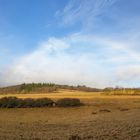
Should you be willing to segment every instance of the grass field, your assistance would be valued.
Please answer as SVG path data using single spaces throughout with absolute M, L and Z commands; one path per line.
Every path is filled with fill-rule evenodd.
M 64 98 L 66 97 L 71 98 L 75 97 L 73 98 L 91 98 L 95 96 L 100 96 L 100 93 L 98 92 L 86 92 L 71 90 L 60 90 L 57 92 L 47 93 L 39 94 L 41 93 L 36 94 L 38 93 L 33 94 L 35 93 L 28 94 L 30 93 L 26 94 L 20 94 L 22 93 L 18 94 L 0 94 L 0 98 L 5 97 L 14 96 L 20 98 L 42 98 L 46 97 L 55 99 L 56 98 Z
M 0 109 L 0 140 L 76 140 L 73 136 L 79 136 L 79 140 L 140 140 L 140 96 L 106 96 L 99 93 L 72 91 L 64 91 L 64 90 L 57 93 L 41 94 L 13 94 L 20 98 L 38 98 L 47 97 L 55 99 L 67 97 L 71 98 L 80 98 L 83 103 L 85 103 L 85 106 L 69 108 L 54 107 L 38 108 L 30 108 L 8 109 Z M 5 96 L 11 96 L 9 93 Z M 5 95 L 0 95 L 1 98 Z M 72 135 L 74 139 L 71 139 Z
M 42 93 L 44 94 L 36 93 L 32 93 L 24 94 L 26 93 L 20 94 L 22 93 L 18 94 L 0 94 L 0 98 L 5 97 L 14 96 L 20 98 L 42 98 L 46 97 L 55 99 L 64 98 L 77 98 L 84 99 L 99 98 L 115 98 L 113 97 L 118 98 L 140 98 L 140 96 L 138 95 L 132 96 L 134 95 L 130 96 L 132 95 L 124 95 L 126 96 L 120 95 L 110 95 L 112 96 L 103 94 L 100 92 L 88 92 L 73 90 L 61 90 L 63 89 L 59 90 L 58 92 Z

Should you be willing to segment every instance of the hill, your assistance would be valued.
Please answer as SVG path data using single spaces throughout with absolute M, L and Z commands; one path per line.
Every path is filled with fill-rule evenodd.
M 80 91 L 93 92 L 99 92 L 103 90 L 95 88 L 88 87 L 83 85 L 83 86 L 78 85 L 78 86 L 61 85 L 60 85 L 49 83 L 27 83 L 29 84 L 24 83 L 24 84 L 12 86 L 5 87 L 1 87 L 0 90 L 0 94 L 10 94 L 8 93 L 12 94 L 17 93 L 15 94 L 20 93 L 18 94 L 23 93 L 47 93 L 56 92 L 61 89 L 76 90 Z
M 84 85 L 73 86 L 67 85 L 61 85 L 50 83 L 25 83 L 23 84 L 17 85 L 5 87 L 1 87 L 0 90 L 0 94 L 19 94 L 36 93 L 53 93 L 60 91 L 61 89 L 66 90 L 76 91 L 93 92 L 101 92 L 101 94 L 106 95 L 140 95 L 140 88 L 119 88 L 121 87 L 111 88 L 113 87 L 101 89 L 96 88 L 88 87 Z

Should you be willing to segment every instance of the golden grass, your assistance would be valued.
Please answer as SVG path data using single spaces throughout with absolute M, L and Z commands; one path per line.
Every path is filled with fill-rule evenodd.
M 107 139 L 114 140 L 114 137 L 117 137 L 117 139 L 140 139 L 140 133 L 139 135 L 140 125 L 140 96 L 114 96 L 102 95 L 101 93 L 93 92 L 86 92 L 66 90 L 62 90 L 57 93 L 35 94 L 12 94 L 0 95 L 0 98 L 7 96 L 15 96 L 19 98 L 41 98 L 48 97 L 54 100 L 67 97 L 70 98 L 78 98 L 86 105 L 81 107 L 69 108 L 60 108 L 56 107 L 46 108 L 24 108 L 4 109 L 0 109 L 0 140 L 49 140 L 53 139 L 60 140 L 68 140 L 71 135 L 78 135 L 85 140 L 91 140 L 88 138 L 99 140 L 103 139 Z
M 58 92 L 52 93 L 42 93 L 44 94 L 36 93 L 20 94 L 0 94 L 0 98 L 5 97 L 14 96 L 18 98 L 42 98 L 46 97 L 54 99 L 67 98 L 73 98 L 86 99 L 90 99 L 94 98 L 92 99 L 99 98 L 112 99 L 116 98 L 120 99 L 127 98 L 140 98 L 140 96 L 136 96 L 126 95 L 125 96 L 121 95 L 122 96 L 118 95 L 112 95 L 114 96 L 105 95 L 99 92 L 85 92 L 81 91 L 69 90 L 59 90 Z
M 110 140 L 114 140 L 114 137 L 117 137 L 117 139 L 128 139 L 132 138 L 132 139 L 136 140 L 140 139 L 139 131 L 140 125 L 140 98 L 135 96 L 106 96 L 95 93 L 77 92 L 66 91 L 62 91 L 58 93 L 53 93 L 52 92 L 54 99 L 63 97 L 67 95 L 69 97 L 76 97 L 80 98 L 85 105 L 80 107 L 70 108 L 60 108 L 56 107 L 46 108 L 24 108 L 4 109 L 0 109 L 0 140 L 49 140 L 53 139 L 60 140 L 68 140 L 71 135 L 75 135 L 77 134 L 85 140 L 90 140 L 89 137 L 93 137 L 93 139 L 99 140 L 103 139 Z M 36 98 L 44 96 L 47 97 L 53 96 L 51 94 L 47 94 L 43 95 L 39 94 L 33 95 L 35 94 L 24 94 L 24 96 L 18 95 L 16 96 L 23 98 L 32 97 Z

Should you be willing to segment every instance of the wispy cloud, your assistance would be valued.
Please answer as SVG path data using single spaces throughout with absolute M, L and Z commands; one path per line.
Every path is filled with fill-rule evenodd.
M 77 23 L 81 23 L 83 25 L 81 26 L 86 26 L 86 29 L 89 26 L 93 26 L 94 21 L 96 17 L 100 15 L 108 9 L 111 5 L 115 3 L 116 0 L 81 0 L 71 0 L 65 7 L 63 10 L 64 11 L 57 11 L 56 15 L 60 17 L 61 19 L 61 24 L 64 26 L 69 25 L 73 25 Z

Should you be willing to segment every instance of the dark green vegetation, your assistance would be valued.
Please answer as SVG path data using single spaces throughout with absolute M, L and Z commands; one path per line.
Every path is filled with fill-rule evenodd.
M 97 92 L 102 90 L 94 88 L 83 86 L 78 86 L 80 85 L 76 86 L 60 85 L 49 83 L 33 83 L 25 84 L 24 82 L 24 84 L 13 86 L 6 87 L 0 88 L 0 94 L 6 94 L 10 93 L 8 94 L 15 93 L 47 93 L 56 92 L 60 89 L 76 90 L 90 92 Z
M 76 106 L 81 106 L 82 104 L 79 99 L 73 98 L 66 98 L 62 99 L 59 99 L 56 103 L 57 106 L 63 107 Z
M 4 97 L 0 99 L 0 107 L 3 108 L 23 108 L 38 107 L 52 107 L 54 105 L 64 107 L 69 107 L 78 106 L 82 105 L 82 104 L 79 99 L 73 98 L 74 99 L 67 98 L 61 99 L 56 102 L 56 103 L 52 100 L 50 98 L 46 98 L 32 99 L 30 98 L 22 99 L 14 97 Z
M 21 99 L 14 97 L 3 97 L 5 98 L 1 98 L 0 101 L 0 107 L 3 108 L 19 108 L 34 107 L 41 107 L 52 106 L 54 102 L 50 99 L 49 98 L 33 99 L 28 99 L 30 98 L 26 99 Z

